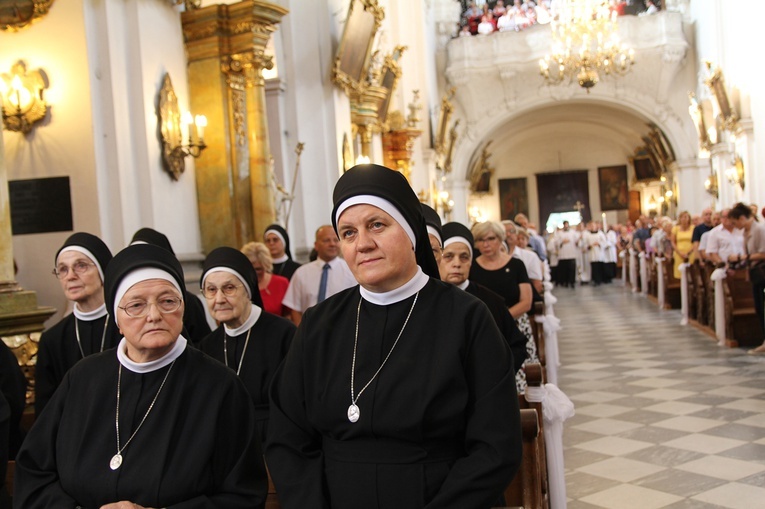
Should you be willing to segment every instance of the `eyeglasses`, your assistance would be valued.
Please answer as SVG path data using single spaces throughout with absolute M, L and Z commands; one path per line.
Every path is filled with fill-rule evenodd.
M 219 290 L 226 296 L 232 296 L 236 293 L 237 289 L 244 285 L 225 284 L 219 288 L 212 286 L 207 286 L 201 290 L 202 294 L 208 299 L 214 299 Z
M 492 243 L 490 242 L 494 242 L 498 240 L 498 237 L 494 236 L 489 236 L 491 237 L 480 238 L 482 239 L 476 239 L 476 243 L 487 242 Z
M 74 273 L 79 275 L 83 274 L 88 271 L 91 267 L 95 266 L 95 264 L 84 262 L 76 262 L 70 267 L 64 265 L 57 267 L 52 270 L 52 274 L 59 279 L 65 279 L 69 274 L 70 268 Z
M 148 315 L 151 305 L 156 306 L 158 311 L 163 314 L 173 313 L 181 307 L 182 301 L 179 297 L 165 297 L 154 302 L 150 302 L 142 300 L 129 301 L 124 307 L 118 306 L 118 308 L 123 310 L 129 317 L 138 318 Z

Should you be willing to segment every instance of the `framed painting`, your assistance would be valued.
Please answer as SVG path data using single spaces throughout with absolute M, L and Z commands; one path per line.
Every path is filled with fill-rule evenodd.
M 587 170 L 575 170 L 562 172 L 540 173 L 536 174 L 539 206 L 539 220 L 540 224 L 546 224 L 551 214 L 555 212 L 566 212 L 579 211 L 584 221 L 588 221 L 591 217 L 591 209 L 589 199 L 589 179 Z
M 630 162 L 633 166 L 635 173 L 635 180 L 638 182 L 653 182 L 659 180 L 661 176 L 660 168 L 655 167 L 654 160 L 645 151 L 644 153 L 630 158 Z
M 713 70 L 711 62 L 706 61 L 706 65 L 709 75 L 705 81 L 707 86 L 713 95 L 725 128 L 728 130 L 735 130 L 738 123 L 738 116 L 735 109 L 729 100 L 725 85 L 725 80 L 722 70 L 718 67 Z
M 375 0 L 351 0 L 345 25 L 336 56 L 333 69 L 333 80 L 346 89 L 358 90 L 368 67 L 372 48 L 376 34 L 383 20 L 384 12 Z
M 498 183 L 500 206 L 500 214 L 502 220 L 513 220 L 516 215 L 520 213 L 529 216 L 528 198 L 527 189 L 527 178 L 521 178 L 499 179 Z
M 598 169 L 601 211 L 619 210 L 624 210 L 628 209 L 628 188 L 627 165 L 600 167 Z

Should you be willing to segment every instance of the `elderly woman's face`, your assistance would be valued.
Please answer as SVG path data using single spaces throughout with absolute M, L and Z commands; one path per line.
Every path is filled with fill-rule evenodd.
M 279 258 L 285 254 L 285 247 L 284 243 L 279 236 L 273 233 L 268 233 L 264 238 L 264 242 L 268 249 L 270 253 L 272 258 Z
M 475 238 L 475 245 L 483 256 L 493 256 L 499 253 L 500 251 L 502 240 L 494 231 L 489 230 L 482 236 Z
M 357 281 L 366 289 L 373 292 L 384 292 L 394 290 L 409 281 L 417 273 L 417 265 L 412 243 L 405 231 L 389 214 L 377 207 L 371 205 L 359 204 L 350 207 L 343 212 L 337 223 L 341 249 L 344 258 Z
M 66 272 L 66 276 L 60 278 L 59 280 L 65 295 L 68 300 L 83 304 L 93 301 L 99 305 L 103 303 L 103 285 L 97 267 L 89 257 L 80 252 L 74 251 L 64 251 L 58 256 L 56 269 L 60 275 Z
M 217 271 L 207 275 L 204 282 L 204 293 L 208 308 L 213 318 L 217 321 L 225 324 L 231 328 L 240 327 L 249 316 L 250 304 L 246 289 L 238 278 L 229 272 Z
M 468 278 L 470 270 L 472 258 L 472 251 L 468 246 L 461 242 L 454 242 L 443 249 L 439 267 L 440 278 L 444 281 L 456 285 L 460 285 Z
M 182 302 L 177 310 L 166 313 L 161 312 L 162 307 L 168 308 L 171 300 L 183 298 L 176 289 L 169 281 L 158 279 L 149 279 L 135 284 L 126 292 L 118 304 L 117 321 L 120 331 L 124 336 L 127 342 L 127 354 L 130 359 L 137 362 L 147 362 L 161 357 L 171 350 L 182 331 L 184 306 Z M 139 307 L 142 303 L 148 305 L 146 315 L 141 317 L 129 316 L 124 308 Z
M 440 263 L 442 250 L 438 239 L 434 235 L 429 233 L 428 235 L 431 248 L 437 263 Z

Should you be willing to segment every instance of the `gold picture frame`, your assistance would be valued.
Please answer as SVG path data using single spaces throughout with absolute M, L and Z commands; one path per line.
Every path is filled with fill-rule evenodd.
M 712 145 L 707 128 L 705 118 L 705 114 L 703 106 L 697 99 L 695 93 L 689 91 L 689 102 L 690 104 L 688 110 L 692 119 L 698 135 L 699 146 L 700 150 L 709 151 Z
M 398 64 L 398 60 L 407 48 L 406 46 L 396 46 L 392 53 L 385 57 L 379 81 L 379 87 L 385 91 L 385 96 L 378 107 L 377 116 L 378 121 L 381 125 L 386 123 L 392 97 L 399 79 L 402 73 L 400 66 Z
M 711 62 L 707 61 L 706 65 L 709 75 L 706 79 L 705 83 L 712 93 L 715 99 L 724 129 L 734 132 L 738 129 L 738 122 L 739 118 L 735 109 L 729 99 L 725 86 L 725 79 L 721 68 L 717 67 L 713 69 Z
M 384 10 L 378 5 L 377 0 L 351 0 L 343 32 L 333 66 L 333 81 L 348 92 L 349 90 L 360 91 L 369 66 L 371 52 L 376 34 L 384 18 Z
M 25 28 L 47 15 L 54 1 L 55 0 L 15 0 L 11 2 L 0 2 L 0 30 L 12 32 L 15 32 Z
M 451 87 L 442 98 L 439 113 L 434 142 L 434 148 L 438 154 L 442 154 L 446 146 L 447 138 L 449 131 L 449 125 L 453 109 L 452 100 L 456 92 L 456 87 Z

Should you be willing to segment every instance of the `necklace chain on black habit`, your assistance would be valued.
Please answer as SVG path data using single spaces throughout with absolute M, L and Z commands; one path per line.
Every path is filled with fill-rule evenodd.
M 418 298 L 419 292 L 417 292 L 403 325 L 393 345 L 378 369 L 364 387 L 360 390 L 358 394 L 354 396 L 355 367 L 359 328 L 360 310 L 363 298 L 360 298 L 357 310 L 353 356 L 351 374 L 350 392 L 352 404 L 348 407 L 347 416 L 350 422 L 354 423 L 358 421 L 360 417 L 360 410 L 356 404 L 361 395 L 365 390 L 379 374 L 390 357 L 403 333 L 410 318 Z
M 252 328 L 248 329 L 248 330 L 242 354 L 239 361 L 238 367 L 236 371 L 237 376 L 239 375 L 241 370 L 244 357 L 246 353 L 249 341 Z M 228 359 L 227 354 L 227 336 L 224 329 L 224 359 L 226 367 L 229 367 Z
M 76 338 L 82 358 L 86 357 L 82 346 L 79 329 L 77 317 L 75 315 L 75 326 Z M 109 316 L 107 312 L 102 334 L 100 350 L 99 352 L 103 352 L 104 350 L 106 330 L 107 328 Z
M 169 367 L 157 392 L 150 404 L 146 412 L 137 427 L 124 445 L 120 447 L 119 415 L 122 364 L 120 363 L 118 373 L 117 396 L 116 415 L 115 420 L 117 453 L 111 458 L 109 466 L 113 470 L 117 470 L 121 466 L 123 459 L 121 454 L 133 439 L 142 426 L 156 402 L 158 397 L 162 390 L 176 360 L 173 360 Z

